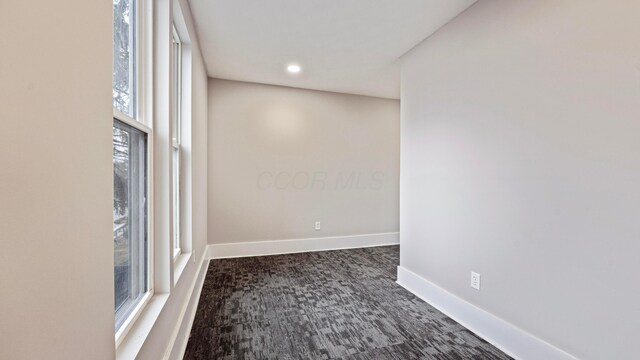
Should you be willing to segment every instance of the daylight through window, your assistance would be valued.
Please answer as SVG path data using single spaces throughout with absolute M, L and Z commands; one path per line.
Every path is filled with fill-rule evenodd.
M 115 311 L 115 330 L 117 339 L 126 330 L 146 298 L 150 295 L 149 265 L 148 214 L 148 137 L 150 136 L 148 128 L 140 122 L 139 105 L 139 73 L 137 4 L 136 0 L 113 0 L 113 70 L 112 87 L 114 116 L 113 131 L 113 173 L 114 191 L 113 214 L 114 270 Z

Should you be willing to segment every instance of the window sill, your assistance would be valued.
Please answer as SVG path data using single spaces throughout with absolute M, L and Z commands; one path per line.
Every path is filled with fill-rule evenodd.
M 169 293 L 163 293 L 159 294 L 154 294 L 147 304 L 142 312 L 116 349 L 116 360 L 134 360 L 138 354 L 161 312 L 169 297 Z
M 193 252 L 188 252 L 190 253 L 183 253 L 175 257 L 174 262 L 174 286 L 176 285 L 183 272 L 192 256 Z

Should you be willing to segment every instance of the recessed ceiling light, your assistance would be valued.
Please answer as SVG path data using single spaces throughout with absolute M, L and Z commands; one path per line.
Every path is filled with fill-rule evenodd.
M 290 73 L 295 74 L 300 72 L 301 71 L 301 67 L 299 65 L 295 64 L 291 64 L 287 66 L 287 71 Z

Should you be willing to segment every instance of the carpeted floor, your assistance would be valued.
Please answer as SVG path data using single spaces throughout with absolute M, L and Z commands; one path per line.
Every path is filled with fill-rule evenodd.
M 395 283 L 399 254 L 399 246 L 382 247 L 247 258 L 211 260 L 186 351 L 185 359 L 372 359 L 511 359 L 506 355 Z

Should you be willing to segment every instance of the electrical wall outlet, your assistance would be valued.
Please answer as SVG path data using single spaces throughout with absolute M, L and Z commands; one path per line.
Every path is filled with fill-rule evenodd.
M 315 230 L 317 231 L 321 230 L 321 223 L 320 221 L 316 221 L 315 224 Z
M 475 272 L 471 272 L 471 281 L 470 286 L 475 289 L 478 290 L 480 290 L 481 284 L 481 275 Z

